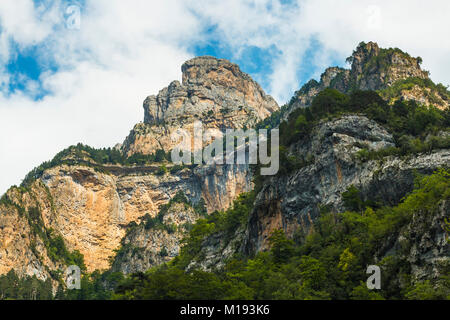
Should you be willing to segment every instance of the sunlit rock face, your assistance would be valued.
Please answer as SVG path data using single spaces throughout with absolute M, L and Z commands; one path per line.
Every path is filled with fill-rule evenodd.
M 158 149 L 171 150 L 178 142 L 171 139 L 171 134 L 180 128 L 192 131 L 194 121 L 201 121 L 204 129 L 216 129 L 220 130 L 240 128 L 251 128 L 258 122 L 269 116 L 273 112 L 280 109 L 273 98 L 265 94 L 261 87 L 247 74 L 242 72 L 238 66 L 226 60 L 205 56 L 192 59 L 182 64 L 182 83 L 175 81 L 155 95 L 148 96 L 144 102 L 144 122 L 137 124 L 123 144 L 122 149 L 126 154 L 131 155 L 135 153 L 152 154 Z
M 13 202 L 0 206 L 0 274 L 14 269 L 21 275 L 36 275 L 42 279 L 49 277 L 52 270 L 63 269 L 64 262 L 53 262 L 42 237 L 32 232 L 33 225 L 27 218 L 27 212 L 22 216 L 16 206 L 27 210 L 32 207 L 39 208 L 43 230 L 53 230 L 54 234 L 63 238 L 69 251 L 78 250 L 83 256 L 88 271 L 108 269 L 116 252 L 121 246 L 129 223 L 138 223 L 145 214 L 155 217 L 158 213 L 160 206 L 165 204 L 181 190 L 193 205 L 203 199 L 208 212 L 226 209 L 239 194 L 252 189 L 252 176 L 248 166 L 244 164 L 206 165 L 187 167 L 172 172 L 173 163 L 165 163 L 166 171 L 160 172 L 162 163 L 138 167 L 129 167 L 118 165 L 78 165 L 59 165 L 46 170 L 30 189 L 22 190 L 23 194 L 12 188 L 8 193 Z M 182 83 L 175 81 L 155 95 L 147 97 L 144 102 L 144 122 L 137 124 L 123 144 L 116 147 L 129 156 L 136 153 L 152 154 L 159 149 L 170 151 L 176 142 L 171 140 L 171 134 L 179 128 L 192 129 L 194 121 L 201 120 L 204 129 L 250 128 L 279 108 L 273 98 L 265 94 L 261 87 L 236 65 L 226 60 L 209 57 L 198 57 L 184 63 L 182 67 Z M 139 240 L 142 246 L 164 246 L 172 256 L 179 251 L 181 233 L 169 235 L 159 231 L 150 235 L 145 240 L 136 233 L 133 239 Z M 135 270 L 149 266 L 148 261 L 144 263 L 134 260 L 134 267 L 117 267 L 122 270 Z M 176 212 L 173 217 L 187 215 L 191 223 L 198 217 L 190 212 Z M 150 249 L 155 264 L 166 261 Z M 174 223 L 186 223 L 177 218 Z M 89 162 L 89 158 L 83 158 L 83 162 Z
M 35 275 L 42 279 L 49 277 L 49 271 L 65 268 L 62 261 L 52 261 L 49 247 L 45 245 L 45 236 L 37 231 L 36 226 L 45 233 L 50 230 L 56 235 L 61 236 L 70 251 L 77 250 L 82 254 L 88 271 L 109 269 L 112 258 L 120 247 L 130 223 L 140 223 L 140 218 L 146 214 L 154 217 L 159 213 L 159 208 L 181 191 L 185 194 L 190 203 L 194 204 L 203 199 L 208 212 L 226 209 L 240 193 L 248 191 L 252 188 L 251 177 L 248 173 L 248 165 L 200 166 L 192 169 L 186 168 L 174 173 L 167 172 L 163 174 L 158 172 L 158 165 L 141 168 L 133 168 L 117 166 L 111 167 L 105 166 L 100 170 L 91 167 L 78 165 L 62 165 L 46 170 L 42 177 L 25 190 L 11 188 L 7 194 L 12 204 L 0 204 L 0 274 L 6 273 L 13 268 L 21 275 Z M 151 236 L 155 243 L 162 244 L 170 253 L 178 252 L 181 233 L 176 233 L 175 237 L 160 232 Z M 171 213 L 172 222 L 177 225 L 195 221 L 198 217 L 190 211 L 180 212 L 176 206 Z M 38 208 L 37 218 L 30 218 L 30 208 Z M 155 259 L 156 264 L 164 259 Z M 170 171 L 172 165 L 167 164 Z

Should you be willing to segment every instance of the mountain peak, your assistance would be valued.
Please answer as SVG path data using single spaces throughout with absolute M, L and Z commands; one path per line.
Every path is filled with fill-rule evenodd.
M 249 81 L 254 82 L 249 75 L 241 71 L 238 65 L 231 62 L 225 59 L 221 59 L 210 56 L 200 56 L 189 60 L 184 63 L 181 68 L 182 72 L 182 81 L 183 85 L 192 85 L 199 86 L 211 84 L 222 86 L 228 86 L 238 81 Z
M 397 48 L 387 48 L 389 49 L 380 48 L 376 42 L 361 42 L 351 56 L 347 58 L 347 62 L 351 62 L 351 77 L 353 82 L 359 89 L 366 90 L 379 90 L 384 89 L 396 82 L 396 81 L 413 77 L 424 79 L 428 79 L 429 73 L 421 69 L 420 65 L 422 61 L 421 57 L 414 58 L 407 53 Z
M 429 77 L 429 72 L 421 69 L 422 57 L 413 57 L 398 48 L 382 48 L 375 42 L 369 42 L 361 42 L 346 61 L 351 64 L 351 68 L 347 69 L 336 67 L 327 68 L 321 76 L 320 81 L 311 80 L 298 90 L 286 109 L 283 113 L 283 120 L 287 120 L 292 111 L 300 107 L 309 106 L 316 95 L 326 88 L 336 89 L 344 93 L 348 93 L 355 89 L 377 91 L 382 97 L 390 102 L 400 99 L 413 100 L 426 105 L 433 105 L 440 109 L 449 107 L 450 95 L 444 86 L 434 84 Z
M 150 154 L 161 148 L 167 151 L 171 150 L 175 144 L 170 137 L 170 133 L 180 127 L 189 128 L 197 120 L 202 121 L 206 128 L 223 130 L 227 128 L 250 128 L 280 108 L 275 100 L 264 92 L 260 85 L 247 74 L 241 71 L 238 65 L 224 59 L 219 59 L 209 56 L 200 56 L 187 61 L 181 66 L 182 76 L 182 82 L 174 81 L 156 95 L 151 95 L 144 100 L 144 123 L 136 126 L 124 143 L 122 150 L 129 155 L 136 153 Z

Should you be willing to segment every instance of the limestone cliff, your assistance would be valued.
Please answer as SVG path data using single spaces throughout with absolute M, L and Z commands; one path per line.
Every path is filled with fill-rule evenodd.
M 254 126 L 279 108 L 274 99 L 264 93 L 260 86 L 248 75 L 242 72 L 238 66 L 226 60 L 205 56 L 192 59 L 184 63 L 182 67 L 182 84 L 174 80 L 169 86 L 161 90 L 157 96 L 151 95 L 144 100 L 144 109 L 145 113 L 144 122 L 137 124 L 125 141 L 122 146 L 123 152 L 129 156 L 135 153 L 152 154 L 158 149 L 169 151 L 178 143 L 171 140 L 171 134 L 179 128 L 192 129 L 194 121 L 198 120 L 202 122 L 204 129 L 217 129 L 221 130 L 237 128 L 250 128 Z
M 283 120 L 287 120 L 290 113 L 297 108 L 309 106 L 316 95 L 325 88 L 333 88 L 345 93 L 356 89 L 377 91 L 385 98 L 393 102 L 398 99 L 414 100 L 426 105 L 433 105 L 441 109 L 447 108 L 450 104 L 450 95 L 444 86 L 434 84 L 429 78 L 429 73 L 421 69 L 420 65 L 422 61 L 420 57 L 415 58 L 397 48 L 384 49 L 379 47 L 377 43 L 371 42 L 366 43 L 362 42 L 347 60 L 351 65 L 350 69 L 335 67 L 327 68 L 321 76 L 320 81 L 311 80 L 304 85 L 294 96 L 283 113 Z
M 73 151 L 69 148 L 63 157 L 57 157 L 42 169 L 34 171 L 27 179 L 24 188 L 12 188 L 3 199 L 0 209 L 0 274 L 14 269 L 21 275 L 37 275 L 41 280 L 53 275 L 55 270 L 63 270 L 67 262 L 50 258 L 51 244 L 44 235 L 51 232 L 56 237 L 61 237 L 69 251 L 77 250 L 83 255 L 87 271 L 110 268 L 110 261 L 120 247 L 130 223 L 137 222 L 145 215 L 156 217 L 160 207 L 168 202 L 179 191 L 183 191 L 190 203 L 196 204 L 203 200 L 208 212 L 227 208 L 240 193 L 248 191 L 252 188 L 251 176 L 247 165 L 209 165 L 177 167 L 166 161 L 144 165 L 126 165 L 119 163 L 104 163 L 93 159 L 87 152 Z M 194 120 L 201 120 L 206 128 L 238 128 L 251 127 L 278 108 L 276 102 L 262 91 L 261 87 L 235 65 L 225 60 L 208 57 L 200 57 L 188 61 L 182 66 L 183 85 L 175 81 L 157 95 L 148 97 L 144 103 L 144 123 L 137 124 L 123 145 L 113 150 L 121 149 L 125 157 L 135 153 L 152 154 L 158 149 L 170 150 L 173 144 L 169 133 L 178 128 L 189 128 Z M 150 236 L 157 245 L 166 247 L 170 256 L 178 252 L 180 233 L 174 238 L 157 230 Z M 33 224 L 28 217 L 28 208 L 36 208 L 42 235 L 32 233 Z M 165 261 L 156 257 L 155 262 Z M 17 190 L 21 190 L 20 197 Z
M 194 258 L 190 266 L 209 270 L 222 267 L 229 258 L 236 254 L 251 256 L 255 253 L 269 248 L 269 238 L 272 230 L 281 229 L 291 238 L 297 233 L 308 234 L 319 216 L 322 208 L 336 212 L 344 212 L 344 208 L 342 194 L 352 185 L 357 187 L 366 201 L 380 202 L 386 205 L 395 205 L 414 187 L 414 179 L 417 174 L 430 174 L 439 168 L 448 166 L 450 162 L 450 150 L 446 149 L 421 154 L 402 156 L 389 156 L 379 160 L 359 159 L 358 154 L 362 149 L 381 150 L 394 146 L 394 139 L 392 134 L 375 122 L 361 115 L 347 115 L 331 120 L 324 120 L 317 124 L 310 134 L 290 146 L 288 152 L 292 157 L 306 157 L 313 159 L 301 167 L 288 173 L 266 178 L 260 188 L 247 223 L 236 231 L 233 236 L 226 239 L 219 233 L 213 234 L 204 239 L 201 252 L 201 259 Z M 414 216 L 413 222 L 404 229 L 400 236 L 387 239 L 379 254 L 378 260 L 398 249 L 407 241 L 411 249 L 407 254 L 413 269 L 413 275 L 418 279 L 436 272 L 437 266 L 450 262 L 449 254 L 450 246 L 447 242 L 444 222 L 448 215 L 448 203 L 442 205 L 440 212 L 437 216 L 423 216 L 418 213 Z
M 327 206 L 337 212 L 344 211 L 341 194 L 350 186 L 354 185 L 360 189 L 366 199 L 376 201 L 380 199 L 387 204 L 395 204 L 408 192 L 412 190 L 414 183 L 414 173 L 430 174 L 435 170 L 450 163 L 450 150 L 438 150 L 431 153 L 400 157 L 391 156 L 380 160 L 358 160 L 357 153 L 363 148 L 377 150 L 392 146 L 394 139 L 383 127 L 363 116 L 352 115 L 343 117 L 330 121 L 324 121 L 317 126 L 310 135 L 290 147 L 290 154 L 296 156 L 309 155 L 315 161 L 291 173 L 270 178 L 264 184 L 255 202 L 255 207 L 248 225 L 247 252 L 253 252 L 267 248 L 267 240 L 272 230 L 282 227 L 291 237 L 299 227 L 307 231 L 323 206 Z
M 182 245 L 181 241 L 190 227 L 201 216 L 186 202 L 168 203 L 168 207 L 161 211 L 155 219 L 148 216 L 141 218 L 138 224 L 134 224 L 128 228 L 126 236 L 122 240 L 120 249 L 115 257 L 111 267 L 113 271 L 120 271 L 126 274 L 134 272 L 144 272 L 153 266 L 169 261 L 178 255 Z
M 47 187 L 38 181 L 27 190 L 20 188 L 13 187 L 3 196 L 0 202 L 0 274 L 4 274 L 13 269 L 21 275 L 36 275 L 37 279 L 46 280 L 50 275 L 49 270 L 63 269 L 64 262 L 59 259 L 54 259 L 50 258 L 48 243 L 47 231 L 44 225 L 55 217 L 55 213 Z
M 43 226 L 46 230 L 52 229 L 62 237 L 70 250 L 78 250 L 83 254 L 88 271 L 108 269 L 109 259 L 115 255 L 114 250 L 118 249 L 126 231 L 126 227 L 130 222 L 134 222 L 146 214 L 156 216 L 160 206 L 166 203 L 179 191 L 183 191 L 192 203 L 196 203 L 203 199 L 209 211 L 226 208 L 237 195 L 251 188 L 251 181 L 244 165 L 205 166 L 190 169 L 186 168 L 175 173 L 161 173 L 158 166 L 137 167 L 103 166 L 102 170 L 84 165 L 67 165 L 63 164 L 49 169 L 28 189 L 19 198 L 16 189 L 11 189 L 7 195 L 26 210 L 30 207 L 38 207 L 43 221 Z M 29 239 L 30 227 L 27 219 L 21 217 L 14 205 L 4 205 L 0 207 L 1 211 L 0 220 L 2 245 L 1 250 L 0 270 L 3 274 L 13 268 L 28 275 L 46 273 L 41 266 L 33 267 L 39 257 L 33 257 L 30 247 L 31 241 L 35 240 L 38 248 L 42 247 L 40 237 Z M 52 270 L 52 263 L 43 264 Z M 166 243 L 168 250 L 172 250 L 171 244 Z M 173 166 L 167 163 L 168 171 Z

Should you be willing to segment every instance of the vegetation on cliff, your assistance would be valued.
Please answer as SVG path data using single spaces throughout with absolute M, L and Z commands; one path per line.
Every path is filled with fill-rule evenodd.
M 381 96 L 388 101 L 395 100 L 402 96 L 402 91 L 406 90 L 410 90 L 417 86 L 422 89 L 428 89 L 426 96 L 432 104 L 440 104 L 441 102 L 436 95 L 433 94 L 435 91 L 441 99 L 448 101 L 450 100 L 450 93 L 448 90 L 448 88 L 441 84 L 435 84 L 432 80 L 428 79 L 424 79 L 416 77 L 411 77 L 406 79 L 402 79 L 395 82 L 389 87 L 385 89 L 379 91 Z
M 411 265 L 407 258 L 408 245 L 404 244 L 403 249 L 391 255 L 386 255 L 379 261 L 373 261 L 387 239 L 399 234 L 411 221 L 414 214 L 435 215 L 443 201 L 450 201 L 450 172 L 441 170 L 432 175 L 418 178 L 415 190 L 395 207 L 382 207 L 375 210 L 368 206 L 362 206 L 357 192 L 349 192 L 346 196 L 346 202 L 349 208 L 358 210 L 339 213 L 324 213 L 316 223 L 312 232 L 306 235 L 300 233 L 292 240 L 287 239 L 281 230 L 275 230 L 270 237 L 271 249 L 248 258 L 237 257 L 229 260 L 223 270 L 212 272 L 193 270 L 185 271 L 186 262 L 193 256 L 192 249 L 199 248 L 200 243 L 217 228 L 213 222 L 199 221 L 194 227 L 180 256 L 169 264 L 153 268 L 146 273 L 134 274 L 128 277 L 117 287 L 114 298 L 119 299 L 416 299 L 450 299 L 450 285 L 449 270 L 441 270 L 442 276 L 438 279 L 421 281 L 411 278 Z M 382 290 L 368 290 L 364 281 L 367 277 L 364 266 L 376 263 L 382 267 Z M 236 206 L 222 215 L 223 221 L 234 221 Z M 237 206 L 247 207 L 245 200 L 241 198 Z
M 371 151 L 363 148 L 360 152 L 359 156 L 361 160 L 378 159 L 390 155 L 398 156 L 415 153 L 430 152 L 436 149 L 445 149 L 450 147 L 449 129 L 450 125 L 450 110 L 440 110 L 432 106 L 426 106 L 420 105 L 413 101 L 397 101 L 391 106 L 374 91 L 354 91 L 349 96 L 334 89 L 325 89 L 315 97 L 310 107 L 296 109 L 291 115 L 288 121 L 280 123 L 280 147 L 281 174 L 292 171 L 308 163 L 305 159 L 298 159 L 287 154 L 287 147 L 294 143 L 306 138 L 317 124 L 325 119 L 329 120 L 350 113 L 362 114 L 375 121 L 388 129 L 393 135 L 396 146 L 378 151 Z
M 121 165 L 125 166 L 140 165 L 146 165 L 170 160 L 170 154 L 158 149 L 154 154 L 146 155 L 136 153 L 129 157 L 124 156 L 120 151 L 113 148 L 107 148 L 97 149 L 80 143 L 74 146 L 71 146 L 58 153 L 51 161 L 46 161 L 27 174 L 22 183 L 22 186 L 28 186 L 34 181 L 42 176 L 45 170 L 56 166 L 65 164 L 70 165 L 85 165 L 90 166 L 100 172 L 104 172 L 107 170 L 102 165 Z
M 440 110 L 432 106 L 427 107 L 420 105 L 413 101 L 397 101 L 394 105 L 390 105 L 386 102 L 374 91 L 356 91 L 348 95 L 340 92 L 334 89 L 325 89 L 316 96 L 310 107 L 295 110 L 290 116 L 288 121 L 280 123 L 280 140 L 283 146 L 287 146 L 299 140 L 310 133 L 315 124 L 324 119 L 334 118 L 347 113 L 357 113 L 362 114 L 388 128 L 393 133 L 397 147 L 403 147 L 405 152 L 415 151 L 407 145 L 413 139 L 418 137 L 421 141 L 430 140 L 430 136 L 436 135 L 441 131 L 448 131 L 450 124 L 450 112 Z M 444 148 L 449 147 L 446 144 Z M 429 146 L 433 149 L 433 145 Z
M 185 269 L 191 258 L 199 254 L 202 242 L 214 233 L 231 232 L 240 224 L 246 222 L 247 215 L 252 206 L 254 195 L 248 194 L 241 196 L 230 210 L 199 220 L 192 228 L 180 256 L 169 263 L 151 269 L 144 273 L 132 274 L 125 278 L 121 273 L 106 272 L 84 275 L 82 279 L 82 290 L 58 291 L 56 299 L 275 299 L 450 299 L 450 282 L 448 266 L 443 264 L 440 278 L 420 280 L 412 278 L 408 256 L 410 245 L 406 243 L 395 253 L 381 255 L 381 260 L 374 260 L 384 247 L 387 239 L 395 238 L 410 224 L 415 214 L 435 216 L 444 201 L 450 201 L 450 171 L 440 170 L 431 175 L 418 177 L 415 189 L 396 206 L 372 209 L 361 200 L 357 189 L 353 187 L 344 195 L 346 206 L 351 210 L 341 213 L 324 212 L 309 234 L 297 233 L 293 240 L 287 239 L 281 230 L 275 230 L 270 237 L 271 250 L 249 257 L 236 256 L 228 260 L 224 269 L 208 272 L 197 269 Z M 31 278 L 19 280 L 30 284 L 17 286 L 19 279 L 11 273 L 0 278 L 0 294 L 4 298 L 28 299 L 33 292 L 39 292 L 34 298 L 48 298 L 49 285 Z M 382 290 L 368 290 L 364 282 L 367 277 L 364 266 L 377 263 L 382 269 Z M 30 291 L 28 287 L 41 289 Z

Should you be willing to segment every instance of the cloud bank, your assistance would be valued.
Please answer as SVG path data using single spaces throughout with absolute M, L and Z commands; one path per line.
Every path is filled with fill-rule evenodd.
M 254 76 L 281 105 L 310 77 L 318 77 L 325 67 L 332 65 L 344 65 L 345 59 L 360 41 L 376 41 L 383 47 L 399 47 L 415 56 L 421 56 L 434 81 L 450 84 L 450 43 L 447 39 L 450 21 L 447 17 L 450 7 L 450 3 L 444 0 L 425 3 L 421 1 L 335 1 L 331 0 L 279 1 L 211 1 L 187 0 L 152 1 L 88 0 L 83 1 L 17 0 L 5 0 L 0 3 L 0 195 L 12 184 L 18 184 L 28 171 L 69 145 L 81 142 L 97 147 L 110 146 L 122 141 L 134 124 L 143 119 L 142 102 L 147 95 L 156 93 L 170 82 L 181 77 L 180 65 L 186 60 L 196 55 L 215 54 L 239 63 L 244 70 Z M 72 4 L 80 9 L 79 22 L 68 8 Z

